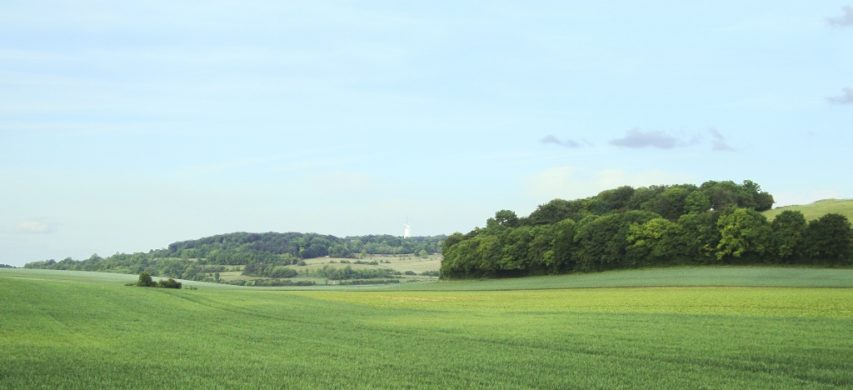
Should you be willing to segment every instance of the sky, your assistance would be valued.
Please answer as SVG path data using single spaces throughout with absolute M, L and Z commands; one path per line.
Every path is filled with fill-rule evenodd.
M 682 2 L 446 1 L 412 2 L 382 1 L 28 1 L 3 0 L 0 10 L 0 263 L 19 265 L 31 261 L 160 249 L 172 242 L 237 231 L 297 231 L 339 235 L 400 234 L 407 220 L 415 235 L 448 234 L 481 226 L 496 210 L 511 209 L 524 216 L 553 198 L 576 199 L 613 187 L 751 179 L 775 196 L 778 205 L 806 203 L 823 198 L 853 198 L 853 130 L 853 1 L 749 1 Z

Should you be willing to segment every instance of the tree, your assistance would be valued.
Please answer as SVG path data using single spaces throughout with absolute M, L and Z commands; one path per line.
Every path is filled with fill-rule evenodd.
M 642 204 L 642 209 L 647 211 L 654 212 L 670 220 L 676 220 L 680 216 L 686 213 L 686 200 L 690 194 L 696 192 L 696 187 L 688 185 L 675 185 L 666 188 L 664 191 Z
M 602 191 L 596 196 L 590 199 L 590 210 L 597 214 L 604 214 L 613 211 L 622 210 L 626 209 L 634 194 L 634 189 L 629 186 L 623 186 L 614 189 Z
M 160 280 L 157 284 L 158 287 L 167 288 L 180 289 L 182 288 L 182 284 L 172 278 L 168 278 L 167 280 Z
M 660 215 L 642 211 L 627 211 L 629 212 L 610 214 L 599 217 L 586 217 L 577 224 L 574 237 L 576 248 L 574 255 L 578 269 L 584 271 L 602 270 L 636 265 L 630 260 L 626 258 L 627 238 L 630 223 L 643 223 Z
M 771 224 L 770 249 L 770 253 L 778 260 L 782 260 L 787 261 L 801 255 L 803 250 L 804 235 L 807 228 L 807 223 L 802 213 L 798 211 L 786 210 L 775 217 Z
M 151 276 L 148 272 L 143 272 L 139 274 L 139 276 L 138 281 L 136 285 L 142 287 L 155 287 L 156 285 Z
M 505 227 L 515 227 L 519 225 L 519 220 L 515 212 L 508 210 L 501 210 L 495 213 L 495 217 L 487 220 L 487 227 L 492 228 L 496 226 Z
M 678 224 L 667 219 L 658 217 L 641 224 L 633 223 L 629 226 L 629 231 L 627 237 L 628 246 L 627 249 L 627 256 L 635 261 L 639 264 L 658 264 L 675 258 L 679 256 L 676 240 L 678 236 L 680 227 Z
M 720 241 L 717 245 L 716 259 L 720 260 L 727 258 L 757 258 L 765 254 L 768 246 L 771 229 L 769 224 L 764 216 L 755 210 L 743 208 L 735 208 L 723 214 L 717 222 L 720 233 Z
M 677 249 L 677 253 L 685 260 L 692 262 L 698 262 L 709 261 L 714 258 L 716 247 L 720 240 L 720 234 L 716 224 L 719 217 L 719 213 L 707 211 L 686 214 L 681 216 L 677 222 L 680 228 L 676 232 L 674 243 Z
M 532 225 L 553 224 L 568 218 L 575 220 L 579 220 L 588 213 L 582 201 L 570 201 L 559 199 L 554 199 L 546 204 L 538 206 L 536 210 L 532 212 L 526 220 L 528 224 Z
M 686 213 L 696 213 L 705 212 L 711 209 L 711 202 L 707 195 L 700 191 L 695 191 L 690 193 L 685 200 L 685 209 Z
M 573 270 L 575 266 L 572 254 L 574 247 L 573 247 L 575 227 L 575 221 L 568 218 L 556 223 L 555 228 L 553 242 L 553 259 L 554 263 L 552 268 L 552 272 L 568 271 Z
M 853 258 L 853 253 L 851 253 L 851 241 L 853 241 L 853 237 L 851 237 L 851 227 L 850 223 L 845 216 L 839 214 L 831 213 L 825 215 L 818 219 L 810 222 L 806 231 L 806 248 L 808 256 L 815 261 L 828 261 L 834 263 L 850 263 Z
M 512 229 L 504 236 L 500 243 L 501 249 L 501 255 L 498 264 L 498 272 L 503 275 L 522 274 L 528 267 L 528 254 L 529 244 L 531 237 L 530 227 L 525 226 Z

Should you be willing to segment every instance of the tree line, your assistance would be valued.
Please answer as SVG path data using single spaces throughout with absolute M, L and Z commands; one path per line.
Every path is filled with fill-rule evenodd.
M 444 241 L 441 274 L 442 278 L 495 277 L 596 271 L 657 265 L 690 264 L 743 264 L 752 263 L 844 265 L 853 264 L 853 234 L 847 217 L 831 213 L 809 223 L 798 211 L 784 211 L 771 222 L 760 212 L 770 209 L 774 202 L 772 195 L 761 190 L 758 184 L 748 180 L 740 184 L 729 181 L 710 181 L 698 186 L 688 184 L 634 188 L 627 186 L 605 191 L 593 197 L 569 201 L 557 199 L 540 206 L 527 217 L 520 218 L 512 211 L 502 210 L 487 220 L 485 228 L 476 228 L 467 234 L 455 233 Z
M 248 233 L 240 232 L 172 243 L 167 248 L 130 254 L 120 253 L 104 258 L 96 255 L 80 260 L 69 258 L 58 261 L 53 259 L 27 263 L 24 268 L 36 268 L 66 270 L 97 271 L 138 274 L 145 271 L 154 276 L 163 276 L 191 280 L 217 282 L 215 275 L 220 272 L 231 271 L 242 265 L 250 271 L 246 274 L 272 277 L 276 275 L 283 277 L 288 273 L 282 266 L 297 264 L 303 259 L 327 256 L 353 258 L 377 254 L 433 254 L 439 252 L 445 236 L 411 237 L 406 239 L 389 235 L 376 235 L 341 237 L 311 233 Z

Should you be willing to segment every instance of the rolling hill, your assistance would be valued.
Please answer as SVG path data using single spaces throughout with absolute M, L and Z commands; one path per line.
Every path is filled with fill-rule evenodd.
M 762 212 L 770 221 L 782 212 L 788 210 L 800 211 L 805 216 L 806 220 L 812 220 L 817 219 L 824 215 L 831 213 L 836 213 L 846 216 L 849 220 L 853 221 L 853 199 L 827 199 L 817 201 L 813 203 L 804 205 L 795 205 L 780 207 Z
M 132 275 L 25 269 L 0 270 L 0 370 L 0 388 L 35 388 L 409 388 L 841 388 L 853 385 L 853 269 L 691 267 L 678 269 L 621 271 L 545 278 L 521 278 L 508 281 L 435 282 L 433 291 L 339 289 L 335 291 L 276 291 L 197 283 L 198 289 L 148 289 L 124 286 Z M 547 284 L 574 288 L 534 289 Z M 730 283 L 739 287 L 711 286 Z

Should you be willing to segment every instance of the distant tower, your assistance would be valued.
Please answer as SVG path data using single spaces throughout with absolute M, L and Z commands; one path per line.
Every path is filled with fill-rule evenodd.
M 410 226 L 408 223 L 408 218 L 405 225 L 404 223 L 403 232 L 403 238 L 409 238 L 411 234 L 410 230 Z

